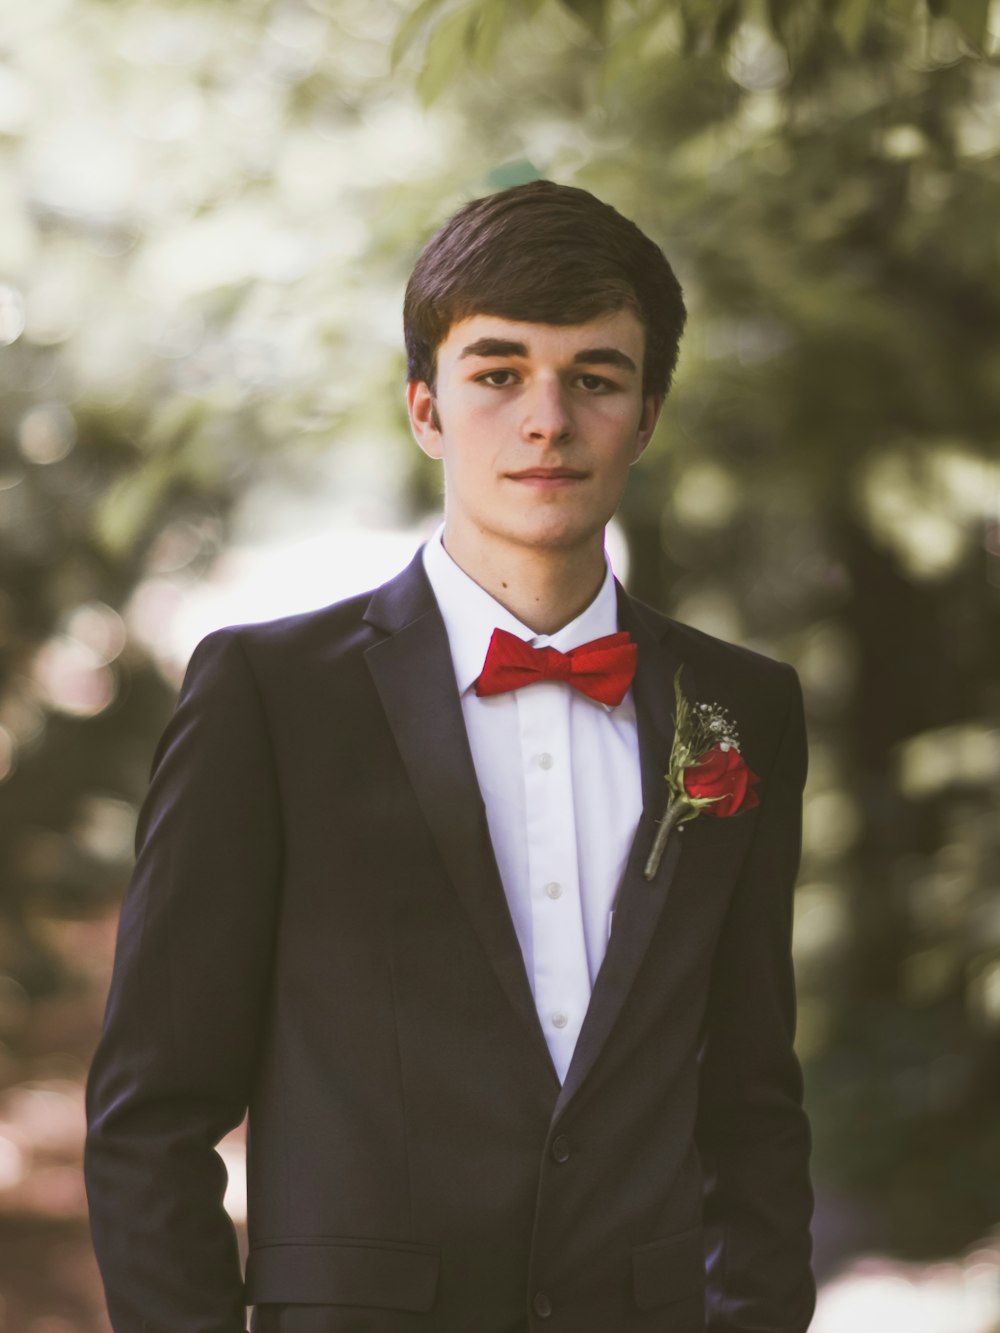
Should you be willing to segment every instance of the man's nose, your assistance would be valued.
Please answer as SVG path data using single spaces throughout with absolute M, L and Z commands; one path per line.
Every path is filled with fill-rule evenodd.
M 521 428 L 523 437 L 530 442 L 543 444 L 568 439 L 573 432 L 573 421 L 564 386 L 556 380 L 544 380 L 533 384 L 523 399 L 525 410 Z

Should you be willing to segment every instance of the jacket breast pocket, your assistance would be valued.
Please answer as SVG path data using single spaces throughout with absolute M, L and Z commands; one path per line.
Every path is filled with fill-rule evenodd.
M 431 1310 L 436 1297 L 440 1263 L 439 1253 L 435 1248 L 406 1242 L 332 1238 L 307 1241 L 271 1242 L 252 1248 L 247 1261 L 245 1284 L 245 1302 L 256 1306 L 269 1304 L 346 1305 L 409 1311 Z
M 702 1327 L 706 1280 L 703 1230 L 701 1226 L 647 1243 L 632 1251 L 632 1271 L 634 1299 L 639 1309 L 646 1310 L 689 1299 L 698 1322 L 692 1321 L 691 1328 Z

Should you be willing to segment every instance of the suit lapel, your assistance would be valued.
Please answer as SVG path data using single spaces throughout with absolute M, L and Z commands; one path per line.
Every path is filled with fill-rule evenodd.
M 405 571 L 374 593 L 365 615 L 366 621 L 389 633 L 364 654 L 416 797 L 459 896 L 503 990 L 530 1035 L 530 1039 L 554 1080 L 555 1074 L 538 1020 L 518 940 L 511 920 L 490 839 L 486 816 L 470 750 L 445 627 L 418 554 Z
M 618 586 L 620 626 L 630 632 L 638 645 L 637 671 L 633 685 L 641 766 L 643 806 L 619 890 L 612 932 L 567 1075 L 552 1115 L 555 1121 L 590 1072 L 610 1034 L 642 962 L 675 877 L 684 841 L 679 835 L 671 837 L 653 882 L 644 880 L 643 869 L 668 797 L 664 779 L 674 732 L 673 707 L 673 676 L 681 662 L 663 639 L 664 629 Z M 686 696 L 691 697 L 693 682 L 688 667 L 682 679 Z

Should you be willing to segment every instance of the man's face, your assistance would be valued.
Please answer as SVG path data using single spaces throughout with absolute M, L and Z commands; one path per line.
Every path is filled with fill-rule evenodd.
M 412 428 L 419 444 L 432 457 L 444 460 L 447 530 L 465 542 L 496 542 L 537 549 L 589 547 L 598 541 L 620 502 L 629 468 L 649 442 L 663 396 L 642 394 L 645 330 L 632 311 L 618 310 L 577 326 L 551 326 L 477 314 L 453 325 L 438 350 L 436 395 L 422 381 L 408 385 L 408 403 Z

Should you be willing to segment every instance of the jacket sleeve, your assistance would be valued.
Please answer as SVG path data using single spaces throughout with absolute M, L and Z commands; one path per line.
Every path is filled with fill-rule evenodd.
M 122 908 L 116 957 L 104 1027 L 88 1079 L 85 1169 L 93 1238 L 115 1333 L 239 1333 L 246 1324 L 236 1233 L 222 1205 L 227 1173 L 214 1145 L 245 1115 L 270 972 L 281 846 L 277 783 L 261 701 L 238 634 L 228 629 L 211 635 L 198 646 L 188 668 L 177 707 L 154 757 L 152 781 L 138 824 L 136 867 Z
M 758 829 L 735 888 L 716 952 L 702 1044 L 697 1138 L 705 1175 L 707 1333 L 806 1333 L 816 1303 L 809 1228 L 813 1203 L 809 1174 L 810 1132 L 802 1104 L 804 1082 L 793 1047 L 796 1013 L 795 986 L 791 953 L 793 889 L 800 861 L 802 794 L 808 764 L 801 687 L 789 667 L 788 707 L 775 759 L 762 784 Z

